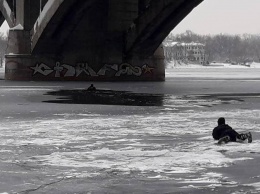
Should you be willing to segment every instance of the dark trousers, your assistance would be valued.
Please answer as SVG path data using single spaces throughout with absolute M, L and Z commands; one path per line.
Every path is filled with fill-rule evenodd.
M 221 138 L 225 136 L 229 136 L 230 137 L 230 141 L 231 141 L 235 142 L 236 140 L 239 136 L 239 134 L 234 130 L 229 129 L 231 130 L 226 130 L 221 134 Z
M 230 137 L 230 141 L 233 141 L 234 142 L 238 139 L 243 140 L 247 139 L 247 135 L 245 134 L 240 134 L 236 132 L 236 131 L 232 129 L 233 130 L 228 130 L 224 131 L 221 135 L 221 138 L 225 136 L 229 136 Z

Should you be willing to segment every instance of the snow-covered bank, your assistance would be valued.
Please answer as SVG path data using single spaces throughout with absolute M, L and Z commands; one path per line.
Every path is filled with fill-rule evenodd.
M 5 73 L 5 66 L 1 67 L 0 68 L 0 79 L 4 79 Z
M 166 81 L 169 81 L 169 79 L 175 79 L 179 78 L 188 80 L 193 79 L 206 79 L 204 78 L 211 79 L 234 79 L 239 80 L 243 79 L 252 80 L 259 80 L 260 78 L 260 68 L 240 67 L 236 67 L 239 65 L 228 67 L 221 67 L 217 66 L 213 67 L 203 66 L 196 66 L 190 65 L 192 66 L 169 68 L 165 70 Z
M 250 64 L 249 63 L 249 67 L 256 68 L 260 68 L 260 63 L 254 62 Z
M 254 62 L 245 65 L 241 65 L 239 64 L 235 65 L 227 63 L 217 63 L 219 62 L 212 63 L 208 65 L 192 64 L 179 63 L 173 62 L 171 62 L 166 64 L 166 69 L 179 68 L 260 68 L 260 63 Z

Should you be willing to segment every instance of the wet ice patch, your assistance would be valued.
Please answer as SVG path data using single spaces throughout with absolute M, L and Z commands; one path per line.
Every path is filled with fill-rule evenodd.
M 259 193 L 260 189 L 260 182 L 256 182 L 254 183 L 248 184 L 244 184 L 244 186 L 248 186 L 253 187 L 257 190 L 255 191 L 258 191 Z
M 56 103 L 79 104 L 90 104 L 109 105 L 113 105 L 136 106 L 161 106 L 163 105 L 163 101 L 164 95 L 160 94 L 137 93 L 130 92 L 126 91 L 101 90 L 100 89 L 93 91 L 89 91 L 85 89 L 77 89 L 73 90 L 64 90 L 54 91 L 50 91 L 45 95 L 49 95 L 58 96 L 58 98 L 54 100 L 48 100 L 43 102 L 52 103 Z

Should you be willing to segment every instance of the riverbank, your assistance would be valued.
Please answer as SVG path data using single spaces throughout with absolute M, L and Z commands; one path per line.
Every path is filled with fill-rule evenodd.
M 222 63 L 218 62 L 211 63 L 207 65 L 194 64 L 190 64 L 180 63 L 182 64 L 171 62 L 173 63 L 167 63 L 166 65 L 166 69 L 183 68 L 260 68 L 260 63 L 256 62 L 248 63 L 243 65 L 239 64 Z

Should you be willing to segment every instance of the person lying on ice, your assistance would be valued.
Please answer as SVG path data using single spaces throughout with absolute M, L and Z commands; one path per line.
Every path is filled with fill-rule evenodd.
M 218 144 L 225 143 L 230 142 L 228 141 L 235 142 L 243 141 L 247 139 L 249 144 L 250 143 L 252 142 L 252 136 L 250 132 L 246 133 L 242 133 L 240 134 L 230 127 L 229 125 L 225 124 L 225 118 L 221 117 L 218 120 L 218 126 L 213 129 L 212 135 L 215 140 L 218 140 Z

